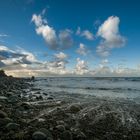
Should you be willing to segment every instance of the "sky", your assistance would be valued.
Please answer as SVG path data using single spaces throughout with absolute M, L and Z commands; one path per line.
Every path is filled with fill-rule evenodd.
M 140 0 L 64 0 L 1 0 L 0 3 L 0 69 L 4 69 L 8 75 L 19 76 L 54 76 L 140 76 L 140 43 L 139 39 L 140 33 L 140 19 L 139 15 L 140 11 Z

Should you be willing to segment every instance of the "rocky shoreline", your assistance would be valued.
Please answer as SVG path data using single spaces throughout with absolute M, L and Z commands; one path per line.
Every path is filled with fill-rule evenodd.
M 55 94 L 46 93 L 43 92 L 34 85 L 33 79 L 16 78 L 5 76 L 1 76 L 0 79 L 0 140 L 140 140 L 140 105 L 132 101 L 120 100 L 115 100 L 103 99 L 92 97 L 85 100 L 85 98 L 79 95 L 71 95 L 70 100 L 68 100 L 65 98 L 55 97 Z M 76 98 L 80 98 L 82 102 L 77 102 Z M 47 97 L 44 100 L 43 95 Z

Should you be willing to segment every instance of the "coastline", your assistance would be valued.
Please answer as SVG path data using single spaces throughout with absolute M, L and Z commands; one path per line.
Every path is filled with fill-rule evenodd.
M 140 105 L 132 101 L 120 99 L 116 99 L 112 100 L 107 98 L 98 98 L 93 96 L 85 97 L 85 95 L 73 94 L 68 97 L 63 93 L 58 98 L 55 94 L 47 93 L 43 93 L 34 83 L 31 79 L 27 78 L 16 78 L 10 77 L 4 76 L 6 77 L 0 77 L 0 139 L 3 140 L 13 139 L 24 140 L 30 140 L 28 139 L 39 140 L 45 139 L 54 140 L 95 140 L 116 140 L 133 139 L 137 140 L 140 139 Z M 43 100 L 42 94 L 48 97 Z

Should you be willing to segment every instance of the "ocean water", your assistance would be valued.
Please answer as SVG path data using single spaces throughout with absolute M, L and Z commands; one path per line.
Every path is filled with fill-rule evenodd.
M 68 94 L 66 95 L 75 94 L 88 95 L 93 96 L 91 95 L 98 97 L 117 98 L 122 98 L 132 100 L 136 100 L 134 101 L 140 102 L 140 78 L 130 77 L 132 78 L 120 78 L 122 77 L 116 78 L 102 78 L 84 77 L 50 77 L 46 78 L 37 78 L 35 82 L 36 87 L 41 89 L 42 91 L 52 93 L 58 94 L 63 93 Z

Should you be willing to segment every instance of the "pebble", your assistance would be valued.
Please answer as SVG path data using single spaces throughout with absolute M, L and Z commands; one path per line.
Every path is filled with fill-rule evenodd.
M 29 104 L 30 103 L 22 102 L 19 106 L 24 109 L 27 110 L 27 109 L 31 109 L 33 107 Z
M 0 103 L 0 109 L 2 109 L 2 105 Z
M 65 130 L 65 126 L 63 125 L 58 125 L 56 126 L 57 130 L 58 130 L 62 132 Z
M 8 123 L 6 126 L 7 129 L 10 130 L 18 130 L 20 127 L 20 125 L 16 123 Z
M 48 97 L 47 100 L 53 100 L 53 97 Z
M 40 128 L 39 131 L 44 133 L 45 135 L 46 133 L 47 139 L 50 138 L 48 139 L 53 139 L 52 136 L 51 132 L 46 129 L 47 128 Z
M 72 140 L 72 133 L 68 130 L 67 130 L 63 132 L 62 136 L 62 140 Z
M 80 111 L 81 110 L 81 106 L 78 104 L 73 104 L 69 106 L 68 109 L 71 113 L 76 113 Z
M 6 101 L 8 98 L 4 96 L 0 96 L 0 101 Z
M 44 135 L 44 133 L 40 131 L 37 131 L 33 133 L 32 138 L 34 140 L 47 140 L 47 137 L 45 133 Z
M 13 121 L 13 120 L 7 117 L 5 118 L 0 118 L 0 127 L 3 126 L 4 126 Z
M 1 110 L 0 111 L 0 118 L 4 118 L 7 117 L 7 114 Z
M 79 132 L 77 136 L 77 139 L 84 140 L 86 139 L 86 135 L 82 132 Z
M 12 95 L 14 96 L 10 96 L 8 99 L 8 102 L 11 103 L 15 103 L 19 101 L 19 99 L 16 95 Z

